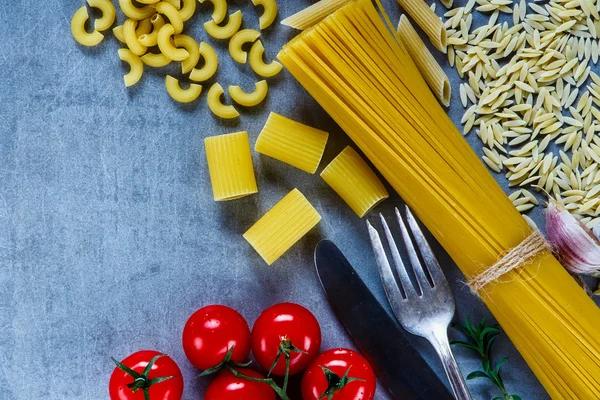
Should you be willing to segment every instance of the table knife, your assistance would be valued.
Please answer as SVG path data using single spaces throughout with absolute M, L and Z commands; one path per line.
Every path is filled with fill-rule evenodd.
M 407 333 L 393 320 L 377 300 L 336 245 L 330 241 L 324 240 L 317 245 L 315 252 L 315 263 L 318 275 L 329 302 L 336 315 L 349 333 L 359 349 L 368 359 L 384 387 L 397 399 L 443 400 L 453 398 L 450 392 L 421 356 L 412 346 L 406 337 Z

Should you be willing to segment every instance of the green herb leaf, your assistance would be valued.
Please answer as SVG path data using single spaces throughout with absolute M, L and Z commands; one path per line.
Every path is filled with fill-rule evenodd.
M 466 378 L 468 380 L 470 380 L 478 378 L 484 378 L 489 379 L 488 375 L 485 372 L 481 371 L 473 371 L 475 372 L 471 372 Z

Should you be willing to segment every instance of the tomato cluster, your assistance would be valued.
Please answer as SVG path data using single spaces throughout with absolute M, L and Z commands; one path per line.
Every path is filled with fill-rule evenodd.
M 182 336 L 183 348 L 188 360 L 205 375 L 217 373 L 207 389 L 204 400 L 274 400 L 278 397 L 284 400 L 288 400 L 287 389 L 289 376 L 304 372 L 301 387 L 303 400 L 316 400 L 324 398 L 331 400 L 372 400 L 375 392 L 375 376 L 366 359 L 357 352 L 347 349 L 332 349 L 319 354 L 321 343 L 321 331 L 318 322 L 312 313 L 302 306 L 291 303 L 281 303 L 264 310 L 255 323 L 251 332 L 246 321 L 237 311 L 223 305 L 212 305 L 199 309 L 190 317 L 185 325 Z M 183 380 L 178 366 L 170 357 L 155 351 L 142 351 L 133 354 L 121 362 L 113 360 L 117 365 L 110 379 L 109 390 L 111 400 L 180 400 L 183 392 Z M 248 368 L 249 363 L 245 363 L 251 352 L 260 366 L 267 372 L 267 376 Z M 283 383 L 280 387 L 273 376 L 282 378 Z

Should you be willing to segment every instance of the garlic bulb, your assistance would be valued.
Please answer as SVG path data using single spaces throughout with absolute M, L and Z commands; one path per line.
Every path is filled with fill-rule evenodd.
M 564 267 L 572 273 L 599 276 L 600 274 L 600 242 L 595 234 L 573 217 L 567 210 L 561 209 L 555 203 L 551 201 L 548 205 L 546 213 L 546 238 L 557 254 Z

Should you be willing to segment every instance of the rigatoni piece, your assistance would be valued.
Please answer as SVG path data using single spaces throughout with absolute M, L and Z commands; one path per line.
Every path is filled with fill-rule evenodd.
M 329 135 L 328 133 L 315 128 L 310 127 L 282 116 L 276 113 L 272 112 L 256 142 L 255 149 L 258 152 L 269 156 L 312 174 L 316 172 L 323 154 Z
M 439 50 L 445 53 L 447 50 L 447 37 L 446 30 L 443 23 L 433 10 L 431 10 L 424 0 L 397 0 L 400 5 L 405 11 L 419 26 L 429 38 L 432 44 Z
M 235 133 L 205 138 L 205 143 L 206 153 L 215 202 L 237 199 L 258 192 L 252 161 L 248 136 L 247 132 L 240 132 Z
M 322 0 L 310 6 L 283 20 L 281 24 L 300 30 L 304 30 L 316 24 L 341 7 L 350 1 L 348 0 Z
M 451 94 L 451 87 L 447 76 L 419 36 L 406 16 L 402 14 L 398 27 L 398 33 L 402 42 L 428 85 L 436 96 L 445 106 L 449 106 Z
M 269 266 L 273 263 L 316 225 L 322 218 L 298 189 L 294 189 L 280 201 L 250 228 L 243 236 L 267 263 Z
M 363 217 L 380 203 L 389 197 L 388 193 L 382 182 L 368 165 L 352 147 L 348 146 L 322 171 L 321 176 L 332 188 L 352 209 L 359 217 Z

